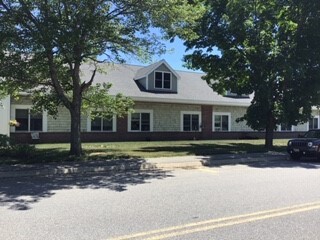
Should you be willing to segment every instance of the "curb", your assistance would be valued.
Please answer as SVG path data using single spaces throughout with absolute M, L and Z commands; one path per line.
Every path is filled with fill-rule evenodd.
M 146 162 L 140 163 L 130 162 L 132 163 L 123 163 L 116 165 L 105 165 L 105 163 L 96 163 L 95 166 L 88 166 L 80 164 L 76 166 L 64 165 L 43 165 L 33 166 L 17 166 L 18 169 L 0 170 L 0 178 L 30 177 L 43 176 L 65 175 L 78 174 L 110 173 L 129 171 L 149 171 L 183 169 L 191 169 L 203 167 L 211 167 L 225 165 L 230 165 L 243 164 L 257 162 L 269 162 L 274 161 L 287 160 L 288 156 L 285 154 L 254 154 L 234 155 L 230 155 L 200 156 L 176 157 L 161 159 L 146 159 Z
M 206 160 L 205 166 L 211 166 L 230 165 L 243 164 L 259 162 L 269 162 L 285 160 L 289 160 L 287 155 L 279 155 L 271 156 L 267 155 L 269 156 L 251 157 L 242 157 L 235 159 L 221 159 L 217 160 L 213 159 Z
M 51 167 L 53 168 L 48 167 L 41 169 L 24 170 L 10 171 L 4 171 L 0 172 L 0 179 L 3 178 L 26 177 L 45 176 L 63 175 L 76 174 L 102 173 L 127 171 L 132 170 L 132 171 L 137 170 L 155 170 L 156 166 L 152 164 L 148 163 L 144 163 L 139 165 L 137 164 L 122 164 L 110 166 L 94 166 L 96 167 L 87 166 L 67 167 L 63 166 Z
M 131 164 L 122 164 L 111 166 L 97 166 L 93 167 L 89 166 L 66 167 L 62 166 L 52 167 L 48 167 L 41 169 L 22 170 L 10 171 L 0 171 L 0 179 L 3 178 L 29 177 L 43 176 L 45 177 L 57 175 L 85 174 L 104 173 L 111 173 L 129 171 L 154 171 L 158 170 L 183 169 L 190 169 L 204 166 L 200 161 L 193 161 L 195 162 L 179 163 L 153 163 Z

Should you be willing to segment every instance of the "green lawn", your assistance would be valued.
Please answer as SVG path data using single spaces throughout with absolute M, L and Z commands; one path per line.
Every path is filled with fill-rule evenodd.
M 232 153 L 262 152 L 265 151 L 264 146 L 264 139 L 259 140 L 228 140 L 190 141 L 167 141 L 133 142 L 115 142 L 93 143 L 83 143 L 84 157 L 80 160 L 107 160 L 141 158 L 166 157 L 171 156 L 198 155 L 208 155 Z M 68 157 L 69 144 L 37 144 L 35 150 L 28 159 L 23 157 L 21 159 L 0 157 L 0 163 L 6 163 L 27 162 L 31 163 L 38 162 L 58 162 L 74 160 Z M 287 140 L 284 139 L 278 140 L 274 140 L 274 151 L 285 151 Z

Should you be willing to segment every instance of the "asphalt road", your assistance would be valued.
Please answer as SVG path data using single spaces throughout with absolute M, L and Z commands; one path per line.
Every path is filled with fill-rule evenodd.
M 284 240 L 289 239 L 320 239 L 320 162 L 269 162 L 186 170 L 162 170 L 150 172 L 136 172 L 118 173 L 114 175 L 97 175 L 39 178 L 0 179 L 0 239 L 29 240 L 75 239 L 79 240 L 136 239 L 213 239 L 222 240 L 263 239 L 267 240 L 274 239 Z

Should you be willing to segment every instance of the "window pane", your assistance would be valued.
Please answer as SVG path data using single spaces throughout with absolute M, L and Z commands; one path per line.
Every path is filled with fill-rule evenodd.
M 131 116 L 131 130 L 135 131 L 139 131 L 140 129 L 140 113 L 133 113 Z
M 141 131 L 150 131 L 150 114 L 148 113 L 141 113 Z
M 113 129 L 113 119 L 103 119 L 103 131 L 112 131 Z
M 169 80 L 164 80 L 164 88 L 166 89 L 170 89 L 171 87 L 171 81 Z
M 189 114 L 184 114 L 183 117 L 183 131 L 191 131 L 191 115 Z
M 199 129 L 199 115 L 192 115 L 192 130 L 194 131 L 198 131 Z
M 314 118 L 314 124 L 313 122 L 314 126 L 313 124 L 313 129 L 318 129 L 318 118 Z
M 309 127 L 310 131 L 312 129 L 318 129 L 318 118 L 311 118 L 309 121 Z
M 97 117 L 91 120 L 91 131 L 101 131 L 101 118 L 99 117 Z
M 28 113 L 29 113 L 28 109 L 16 109 L 16 119 L 19 124 L 19 126 L 14 128 L 17 131 L 28 131 L 29 127 L 28 126 Z
M 215 115 L 214 120 L 214 127 L 215 131 L 221 131 L 222 130 L 221 127 L 221 116 L 219 115 Z
M 155 75 L 155 80 L 161 80 L 162 82 L 162 72 L 156 72 Z
M 229 130 L 229 126 L 228 123 L 229 125 L 229 120 L 228 115 L 223 115 L 222 118 L 222 131 L 228 131 Z
M 169 73 L 164 73 L 164 88 L 166 89 L 170 89 L 171 87 L 171 74 Z
M 155 88 L 162 88 L 162 80 L 156 80 L 155 83 Z
M 169 73 L 164 73 L 164 80 L 169 80 L 170 82 L 171 78 L 171 74 Z
M 42 113 L 39 113 L 31 112 L 30 121 L 30 131 L 42 131 Z
M 162 84 L 163 80 L 162 77 L 162 73 L 160 72 L 156 72 L 155 75 L 155 88 L 163 88 Z

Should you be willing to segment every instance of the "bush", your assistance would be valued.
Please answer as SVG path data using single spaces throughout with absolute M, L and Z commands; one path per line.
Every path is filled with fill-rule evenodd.
M 0 134 L 0 150 L 1 148 L 3 149 L 7 149 L 9 148 L 11 144 L 11 140 L 10 137 L 9 137 L 6 135 Z
M 0 155 L 4 157 L 15 158 L 23 160 L 29 160 L 34 156 L 35 150 L 35 146 L 27 144 L 13 144 L 13 143 L 10 138 L 6 135 L 0 134 Z
M 30 159 L 33 155 L 34 157 L 35 147 L 34 145 L 24 144 L 16 144 L 11 147 L 11 154 L 9 154 L 13 157 L 20 158 L 22 158 L 27 160 Z

